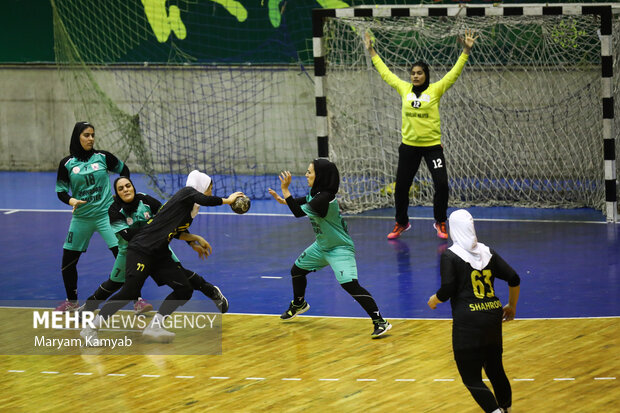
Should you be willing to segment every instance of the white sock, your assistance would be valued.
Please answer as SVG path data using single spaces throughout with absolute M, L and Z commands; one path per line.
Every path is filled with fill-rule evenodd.
M 95 329 L 99 329 L 101 327 L 102 321 L 103 320 L 101 316 L 98 313 L 93 320 L 93 325 Z
M 497 409 L 490 413 L 503 413 L 501 409 L 499 408 Z

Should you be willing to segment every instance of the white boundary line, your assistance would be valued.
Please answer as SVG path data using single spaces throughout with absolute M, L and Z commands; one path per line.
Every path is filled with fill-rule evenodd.
M 620 315 L 616 316 L 579 317 L 572 317 L 544 318 L 534 317 L 530 318 L 526 317 L 522 318 L 516 318 L 515 321 L 522 320 L 568 320 L 601 319 L 619 319 Z M 310 315 L 303 314 L 297 317 L 316 318 L 339 319 L 351 319 L 368 320 L 368 317 L 340 316 Z M 388 317 L 389 320 L 405 320 L 428 321 L 451 321 L 453 318 L 416 318 Z M 226 313 L 226 315 L 249 316 L 257 316 L 280 317 L 281 314 L 249 313 Z M 34 309 L 51 310 L 51 308 L 45 307 L 28 307 L 6 306 L 0 306 L 0 309 Z M 101 331 L 117 331 L 140 332 L 143 330 L 112 330 L 104 329 Z M 183 311 L 179 311 L 179 313 L 191 313 L 202 314 L 202 312 Z M 3 300 L 6 301 L 21 301 L 19 300 Z M 73 327 L 66 330 L 76 330 Z M 207 312 L 206 314 L 219 314 Z M 37 301 L 35 300 L 22 300 L 25 301 Z M 132 310 L 123 310 L 127 312 Z
M 309 379 L 285 377 L 278 379 L 282 381 L 312 381 L 316 380 L 320 382 L 336 382 L 340 381 L 347 382 L 353 380 L 357 382 L 371 382 L 392 381 L 389 379 L 383 379 L 363 378 L 353 379 L 329 378 Z M 270 380 L 270 377 L 257 377 L 233 378 L 226 376 L 212 376 L 208 379 L 221 380 L 248 380 L 257 381 Z M 121 377 L 127 376 L 134 377 L 156 378 L 167 377 L 166 375 L 154 374 L 140 374 L 132 375 L 116 373 L 109 373 L 104 376 Z M 71 374 L 79 376 L 89 376 L 100 377 L 92 372 L 84 372 L 64 373 L 57 371 L 40 371 L 39 374 L 59 375 L 66 374 Z M 453 378 L 426 378 L 421 381 L 430 380 L 434 382 L 441 382 L 452 383 L 458 381 Z M 552 378 L 550 381 L 560 382 L 565 381 L 583 381 L 585 380 L 573 377 Z M 174 378 L 183 379 L 192 379 L 201 377 L 194 375 L 175 375 Z M 616 380 L 615 376 L 609 377 L 595 377 L 591 379 L 595 381 L 608 380 Z M 407 382 L 412 383 L 421 380 L 417 379 L 394 379 L 393 382 Z M 514 378 L 512 381 L 534 382 L 535 378 Z M 7 370 L 7 373 L 23 373 L 27 370 Z M 489 379 L 483 379 L 485 382 Z M 278 380 L 277 377 L 272 379 Z
M 476 221 L 497 222 L 510 222 L 533 223 L 556 223 L 579 224 L 608 224 L 608 222 L 602 221 L 567 220 L 533 219 L 525 219 L 485 218 L 476 218 Z M 12 214 L 18 212 L 58 212 L 71 213 L 71 210 L 41 209 L 4 209 L 0 208 L 0 212 L 4 214 Z M 344 217 L 348 219 L 366 219 L 393 220 L 393 216 L 356 215 L 346 215 L 345 213 Z M 278 213 L 256 213 L 248 212 L 242 216 L 255 216 L 278 217 L 295 218 L 289 213 L 282 214 Z M 232 212 L 199 212 L 199 215 L 239 215 Z M 433 221 L 434 217 L 410 217 L 410 220 L 417 221 Z M 620 224 L 619 222 L 615 224 Z

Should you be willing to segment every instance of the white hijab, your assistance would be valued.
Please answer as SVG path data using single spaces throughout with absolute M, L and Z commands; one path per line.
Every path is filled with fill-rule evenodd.
M 473 218 L 469 212 L 463 209 L 460 209 L 453 212 L 449 217 L 449 227 L 450 237 L 454 243 L 449 249 L 462 259 L 467 262 L 475 269 L 479 271 L 487 266 L 492 256 L 489 247 L 482 243 L 478 242 L 475 231 Z
M 203 194 L 209 187 L 212 181 L 210 176 L 197 170 L 194 170 L 189 173 L 187 178 L 186 185 L 195 189 L 199 192 Z M 195 203 L 191 213 L 191 217 L 194 218 L 198 213 L 200 205 Z

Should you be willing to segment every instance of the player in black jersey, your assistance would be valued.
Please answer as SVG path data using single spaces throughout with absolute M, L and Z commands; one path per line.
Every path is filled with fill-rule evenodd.
M 110 298 L 109 302 L 105 304 L 93 322 L 96 329 L 101 326 L 102 320 L 114 314 L 130 301 L 136 299 L 139 292 L 148 276 L 152 277 L 158 285 L 168 285 L 174 290 L 168 295 L 160 307 L 151 324 L 144 330 L 143 335 L 155 340 L 165 342 L 174 339 L 174 334 L 162 328 L 164 317 L 169 315 L 191 298 L 193 289 L 182 267 L 170 259 L 169 242 L 175 237 L 195 244 L 196 248 L 200 247 L 204 258 L 211 254 L 211 246 L 202 237 L 189 233 L 188 229 L 199 210 L 200 206 L 215 206 L 233 203 L 237 197 L 243 196 L 243 192 L 236 192 L 225 198 L 211 196 L 212 190 L 211 177 L 198 171 L 192 171 L 188 176 L 186 186 L 178 191 L 161 209 L 154 218 L 129 241 L 126 262 L 126 280 L 120 291 Z M 81 333 L 83 337 L 96 335 L 96 330 L 85 328 Z
M 102 283 L 92 295 L 86 301 L 83 311 L 95 311 L 99 305 L 120 289 L 125 281 L 125 268 L 128 243 L 138 231 L 146 225 L 148 221 L 154 217 L 160 209 L 162 205 L 160 201 L 146 194 L 137 192 L 130 178 L 121 176 L 115 180 L 113 185 L 115 193 L 114 200 L 108 211 L 111 226 L 118 239 L 119 251 L 113 268 L 108 279 Z M 218 287 L 207 282 L 201 276 L 190 270 L 183 268 L 190 283 L 194 290 L 198 290 L 214 301 L 219 310 L 223 313 L 227 312 L 228 303 Z M 134 305 L 135 314 L 140 314 L 152 310 L 153 306 L 140 298 L 140 303 L 145 304 L 137 309 Z M 198 241 L 187 243 L 203 257 L 203 248 Z M 170 259 L 182 267 L 176 255 L 171 250 Z M 188 234 L 181 234 L 182 239 Z
M 509 321 L 514 319 L 520 288 L 520 279 L 515 270 L 500 257 L 494 250 L 477 241 L 473 219 L 469 212 L 461 209 L 452 213 L 449 218 L 450 239 L 455 243 L 442 254 L 440 264 L 441 286 L 434 296 L 429 297 L 428 306 L 434 310 L 437 305 L 450 299 L 453 318 L 452 342 L 456 364 L 463 381 L 475 400 L 486 412 L 499 413 L 511 411 L 512 395 L 510 383 L 504 371 L 502 360 L 502 321 Z M 506 281 L 509 286 L 509 302 L 504 308 L 494 292 L 494 282 L 496 278 Z M 482 367 L 491 383 L 495 394 L 482 382 Z

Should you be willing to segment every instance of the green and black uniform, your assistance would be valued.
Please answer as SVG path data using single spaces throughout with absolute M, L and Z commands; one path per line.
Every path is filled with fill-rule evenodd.
M 68 156 L 61 161 L 58 169 L 56 185 L 56 192 L 60 194 L 71 194 L 68 199 L 72 197 L 88 203 L 78 206 L 73 214 L 69 231 L 63 247 L 68 250 L 86 252 L 90 239 L 95 231 L 101 234 L 109 248 L 117 246 L 118 242 L 110 225 L 108 217 L 108 208 L 113 202 L 110 184 L 109 175 L 112 172 L 127 176 L 129 172 L 123 163 L 112 154 L 105 151 L 93 151 L 92 155 L 86 160 L 80 159 L 74 156 Z
M 343 284 L 357 279 L 357 267 L 355 257 L 355 248 L 352 240 L 347 230 L 346 222 L 340 213 L 338 201 L 334 198 L 330 201 L 322 200 L 327 203 L 327 212 L 324 217 L 312 208 L 312 201 L 315 197 L 309 194 L 306 198 L 305 203 L 301 204 L 300 208 L 310 220 L 317 240 L 303 251 L 294 263 L 300 268 L 311 271 L 316 271 L 326 266 L 330 265 L 339 283 Z
M 60 161 L 57 173 L 56 190 L 58 198 L 69 206 L 71 197 L 88 202 L 77 207 L 73 213 L 68 233 L 63 246 L 63 253 L 61 270 L 66 293 L 67 301 L 76 302 L 78 298 L 77 291 L 78 276 L 77 271 L 77 265 L 80 255 L 87 250 L 91 238 L 94 232 L 99 232 L 116 258 L 118 247 L 118 242 L 109 222 L 108 215 L 108 209 L 112 201 L 112 195 L 110 190 L 109 173 L 116 173 L 129 177 L 130 172 L 126 165 L 111 153 L 93 149 L 86 151 L 80 142 L 80 136 L 85 129 L 94 127 L 87 122 L 77 122 L 73 128 L 69 149 L 71 154 Z
M 338 170 L 335 164 L 325 159 L 315 159 L 313 163 L 315 172 L 315 179 L 309 195 L 305 197 L 295 198 L 291 196 L 286 198 L 287 205 L 296 218 L 307 216 L 312 224 L 316 239 L 296 260 L 291 270 L 294 297 L 292 305 L 299 306 L 305 303 L 305 291 L 307 284 L 307 274 L 330 265 L 339 283 L 364 309 L 374 322 L 384 321 L 374 299 L 369 292 L 358 283 L 358 277 L 354 243 L 348 232 L 346 222 L 340 213 L 339 206 L 335 196 L 339 188 L 340 179 Z

